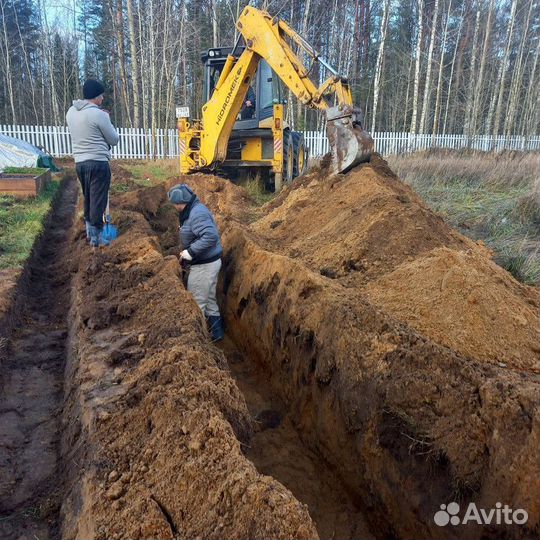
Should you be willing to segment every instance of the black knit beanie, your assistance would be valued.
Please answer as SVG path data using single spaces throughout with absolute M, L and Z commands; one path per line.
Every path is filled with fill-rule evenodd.
M 83 86 L 83 95 L 84 99 L 93 99 L 104 93 L 105 88 L 104 88 L 103 84 L 96 80 L 88 79 Z

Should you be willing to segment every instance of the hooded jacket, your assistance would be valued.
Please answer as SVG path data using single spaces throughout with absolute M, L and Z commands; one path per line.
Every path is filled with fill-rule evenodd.
M 112 124 L 108 113 L 99 109 L 97 105 L 86 100 L 75 100 L 67 113 L 66 118 L 72 141 L 72 151 L 76 163 L 90 160 L 99 161 L 109 161 L 111 157 L 110 151 L 110 147 L 116 145 L 119 139 L 118 133 Z
M 180 236 L 183 248 L 187 250 L 193 259 L 191 265 L 211 263 L 221 258 L 222 254 L 222 246 L 219 233 L 214 219 L 210 211 L 200 201 L 193 193 L 191 200 L 183 211 L 179 214 L 180 224 Z

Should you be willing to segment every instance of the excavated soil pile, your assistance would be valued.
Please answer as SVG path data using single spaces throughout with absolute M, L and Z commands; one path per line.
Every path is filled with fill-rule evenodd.
M 259 474 L 240 449 L 249 443 L 253 428 L 243 397 L 228 372 L 224 355 L 210 344 L 202 315 L 181 282 L 178 260 L 164 255 L 154 228 L 163 229 L 171 215 L 159 209 L 164 188 L 125 194 L 114 201 L 114 215 L 121 234 L 111 247 L 92 256 L 80 233 L 73 259 L 75 273 L 72 302 L 70 337 L 72 344 L 66 380 L 66 405 L 64 411 L 63 460 L 69 465 L 61 518 L 64 539 L 87 538 L 316 538 L 317 534 L 306 508 L 276 480 Z
M 466 355 L 496 364 L 502 362 L 517 368 L 538 371 L 538 292 L 532 288 L 520 284 L 491 260 L 489 252 L 482 243 L 475 243 L 447 226 L 441 218 L 427 208 L 415 193 L 398 179 L 380 158 L 376 158 L 375 163 L 329 180 L 315 173 L 299 187 L 270 205 L 268 213 L 253 226 L 254 230 L 279 253 L 301 260 L 310 270 L 338 280 L 343 285 L 362 290 L 371 301 L 432 339 Z
M 223 299 L 230 336 L 259 361 L 274 389 L 286 403 L 303 440 L 333 465 L 371 519 L 371 529 L 382 537 L 423 538 L 531 537 L 538 533 L 540 476 L 537 457 L 540 435 L 538 407 L 538 291 L 522 285 L 491 261 L 489 250 L 452 230 L 391 172 L 380 158 L 374 162 L 333 178 L 316 173 L 302 179 L 268 205 L 250 226 L 238 213 L 239 188 L 217 179 L 184 178 L 217 213 L 225 248 Z M 526 525 L 473 525 L 442 529 L 433 522 L 434 513 L 450 501 L 491 509 L 498 502 L 529 511 Z M 253 221 L 252 207 L 245 210 Z

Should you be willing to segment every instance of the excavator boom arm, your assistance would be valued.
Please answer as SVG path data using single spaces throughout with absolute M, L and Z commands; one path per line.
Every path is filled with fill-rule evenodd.
M 196 153 L 186 152 L 187 167 L 208 167 L 225 159 L 230 135 L 260 61 L 264 59 L 281 80 L 304 105 L 327 113 L 327 130 L 331 151 L 331 168 L 333 172 L 344 172 L 358 163 L 369 160 L 373 147 L 373 139 L 363 130 L 361 110 L 354 107 L 350 88 L 347 80 L 339 76 L 335 70 L 320 58 L 316 51 L 284 21 L 272 17 L 264 11 L 249 6 L 244 9 L 237 22 L 237 27 L 247 46 L 237 60 L 231 54 L 227 59 L 211 98 L 203 107 L 202 122 L 199 132 L 185 121 L 180 123 L 181 143 L 190 147 L 194 132 L 200 141 L 200 148 L 196 150 L 197 159 L 190 157 Z M 319 62 L 331 72 L 331 76 L 321 85 L 317 86 L 310 77 L 310 72 L 293 50 L 290 41 L 299 46 L 313 62 Z

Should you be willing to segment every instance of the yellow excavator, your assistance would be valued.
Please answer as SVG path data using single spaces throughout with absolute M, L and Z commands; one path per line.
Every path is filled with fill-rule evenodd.
M 284 117 L 283 84 L 306 106 L 326 112 L 327 135 L 330 145 L 330 173 L 345 172 L 359 163 L 369 161 L 373 150 L 373 139 L 362 127 L 363 120 L 361 110 L 354 106 L 348 81 L 319 56 L 313 48 L 283 20 L 270 16 L 267 12 L 248 6 L 242 12 L 236 24 L 239 34 L 234 47 L 209 49 L 201 56 L 205 66 L 205 103 L 202 109 L 202 120 L 190 120 L 188 107 L 177 107 L 181 173 L 201 171 L 223 171 L 233 173 L 240 170 L 265 173 L 273 179 L 275 190 L 279 192 L 284 182 L 288 182 L 305 171 L 307 163 L 307 149 L 301 134 L 291 130 Z M 316 61 L 331 74 L 319 87 L 310 77 Z M 311 65 L 306 68 L 293 49 L 295 44 L 310 60 Z

